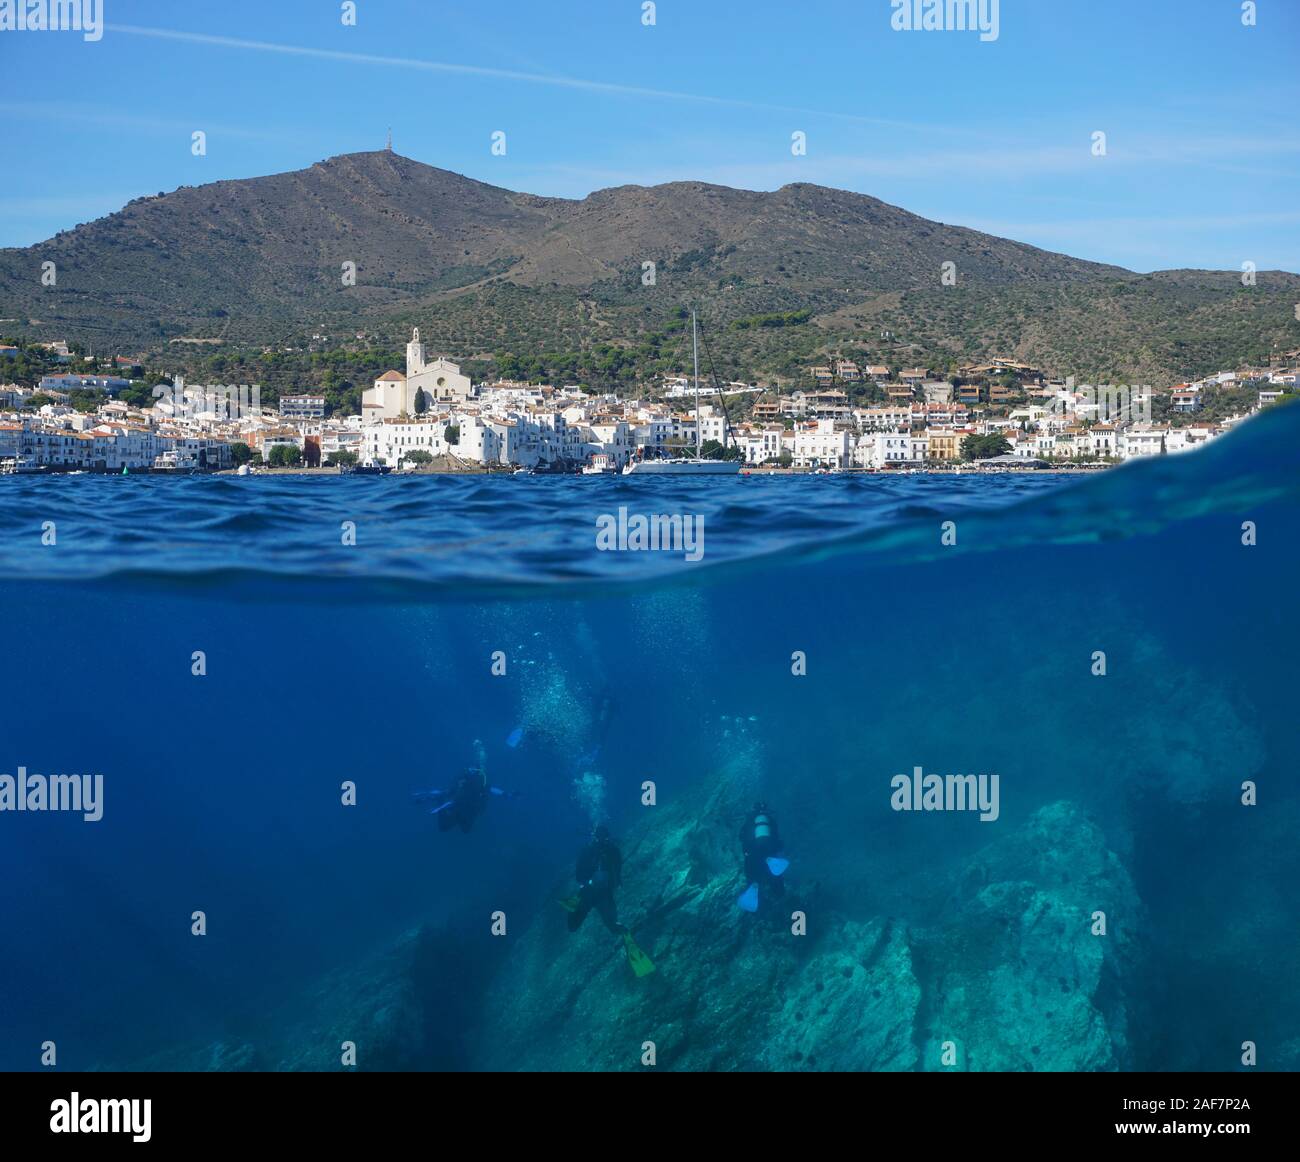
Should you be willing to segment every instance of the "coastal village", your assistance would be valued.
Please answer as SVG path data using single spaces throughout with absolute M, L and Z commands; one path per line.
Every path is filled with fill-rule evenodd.
M 951 378 L 938 378 L 926 367 L 861 366 L 838 355 L 809 368 L 801 385 L 701 384 L 698 410 L 694 383 L 685 376 L 668 376 L 630 397 L 564 385 L 471 381 L 449 357 L 427 355 L 417 328 L 406 348 L 405 371 L 388 370 L 363 392 L 361 414 L 327 414 L 326 397 L 309 390 L 280 395 L 276 407 L 261 407 L 256 391 L 187 386 L 179 377 L 154 389 L 152 406 L 134 406 L 118 396 L 141 383 L 97 367 L 93 374 L 70 370 L 74 355 L 64 341 L 39 345 L 68 370 L 56 370 L 32 386 L 0 385 L 0 472 L 168 472 L 338 469 L 344 471 L 431 471 L 618 472 L 635 459 L 671 454 L 700 443 L 708 456 L 740 460 L 748 469 L 818 471 L 1017 470 L 1103 467 L 1135 458 L 1189 451 L 1222 434 L 1254 412 L 1298 393 L 1300 351 L 1287 352 L 1267 368 L 1241 367 L 1187 383 L 1131 390 L 1080 386 L 1009 358 L 964 366 Z M 5 358 L 19 349 L 0 344 L 0 381 Z M 872 402 L 863 402 L 860 385 L 872 385 Z M 126 369 L 136 361 L 119 355 L 112 363 Z M 1215 405 L 1230 393 L 1235 411 Z

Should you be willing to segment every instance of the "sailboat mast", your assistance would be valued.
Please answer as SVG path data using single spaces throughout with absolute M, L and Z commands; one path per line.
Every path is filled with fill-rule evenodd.
M 697 333 L 696 313 L 692 310 L 692 324 L 694 371 L 695 418 L 696 436 L 696 459 L 701 459 L 701 418 L 700 409 L 699 386 L 698 339 Z

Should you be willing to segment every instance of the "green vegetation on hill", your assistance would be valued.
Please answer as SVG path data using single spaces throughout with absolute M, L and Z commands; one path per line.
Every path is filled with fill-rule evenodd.
M 831 351 L 892 366 L 923 364 L 942 374 L 980 356 L 1006 355 L 1082 381 L 1165 384 L 1300 347 L 1300 275 L 1264 271 L 1249 289 L 1231 272 L 1175 271 L 1141 275 L 926 220 L 867 196 L 803 184 L 759 193 L 691 182 L 601 190 L 578 202 L 510 192 L 383 151 L 339 156 L 295 172 L 182 189 L 133 201 L 118 212 L 25 249 L 0 250 L 0 312 L 23 337 L 75 340 L 100 353 L 147 353 L 150 366 L 197 382 L 260 383 L 271 398 L 286 387 L 322 389 L 335 410 L 353 410 L 372 378 L 398 363 L 411 326 L 419 326 L 428 348 L 453 356 L 472 373 L 618 388 L 686 367 L 682 322 L 688 305 L 699 306 L 719 376 L 749 382 L 764 376 L 794 383 Z M 38 276 L 42 261 L 56 262 L 58 283 L 44 288 Z M 958 285 L 941 286 L 940 269 L 954 262 Z

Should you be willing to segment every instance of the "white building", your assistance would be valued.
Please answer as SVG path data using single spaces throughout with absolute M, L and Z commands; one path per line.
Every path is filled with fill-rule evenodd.
M 846 430 L 837 428 L 834 420 L 822 419 L 807 427 L 796 430 L 794 444 L 794 464 L 800 467 L 849 467 L 851 447 L 851 434 Z
M 645 448 L 662 451 L 670 442 L 673 435 L 674 427 L 672 419 L 666 416 L 652 416 L 638 422 L 632 430 L 633 443 L 638 449 Z
M 472 386 L 469 378 L 460 372 L 459 366 L 442 357 L 437 358 L 431 363 L 426 363 L 424 349 L 419 337 L 419 330 L 414 328 L 412 341 L 407 345 L 406 389 L 409 394 L 409 411 L 414 415 L 415 396 L 422 389 L 430 402 L 460 402 L 469 398 L 472 393 Z
M 1118 433 L 1111 425 L 1095 425 L 1079 440 L 1079 447 L 1080 453 L 1085 455 L 1089 454 L 1104 458 L 1112 458 L 1118 455 Z
M 430 363 L 426 363 L 424 345 L 420 342 L 419 329 L 415 328 L 406 353 L 406 375 L 396 371 L 387 372 L 376 380 L 372 388 L 363 393 L 363 415 L 368 420 L 392 419 L 404 415 L 413 416 L 417 414 L 418 398 L 422 392 L 427 404 L 463 402 L 471 397 L 472 389 L 471 380 L 460 372 L 459 366 L 441 357 Z
M 1195 449 L 1202 446 L 1214 437 L 1215 431 L 1213 427 L 1208 425 L 1194 425 L 1189 427 L 1170 430 L 1165 445 L 1166 452 L 1171 454 Z
M 628 422 L 607 417 L 599 417 L 589 425 L 588 434 L 589 452 L 601 452 L 606 454 L 613 465 L 621 469 L 628 461 L 632 447 L 632 432 Z
M 281 396 L 279 403 L 280 417 L 295 421 L 323 419 L 325 412 L 326 400 L 324 395 L 311 395 L 304 394 Z
M 880 431 L 893 432 L 910 425 L 912 412 L 909 404 L 857 409 L 853 413 L 856 421 L 864 431 Z
M 713 440 L 724 447 L 729 443 L 728 437 L 728 423 L 725 415 L 710 406 L 701 406 L 697 420 L 700 430 L 700 444 Z
M 772 426 L 758 430 L 748 429 L 733 436 L 733 443 L 740 448 L 744 455 L 744 463 L 756 465 L 778 461 L 782 454 L 784 429 L 778 426 Z
M 414 406 L 414 400 L 408 409 L 405 387 L 406 378 L 402 373 L 394 370 L 385 373 L 375 380 L 373 387 L 365 391 L 362 398 L 362 414 L 364 422 L 369 423 L 387 419 L 394 419 L 403 414 L 411 414 Z
M 359 458 L 365 464 L 399 467 L 409 453 L 424 452 L 434 457 L 445 455 L 449 449 L 446 441 L 447 415 L 432 418 L 410 419 L 388 419 L 364 425 L 361 430 Z M 322 442 L 322 457 L 328 455 Z M 342 444 L 334 450 L 345 450 Z
M 1120 456 L 1126 460 L 1142 456 L 1163 454 L 1166 450 L 1165 446 L 1169 431 L 1164 428 L 1151 428 L 1143 426 L 1130 429 L 1122 433 L 1120 439 Z
M 916 462 L 913 438 L 908 431 L 874 432 L 860 437 L 854 451 L 854 464 L 863 468 L 880 468 L 910 466 Z

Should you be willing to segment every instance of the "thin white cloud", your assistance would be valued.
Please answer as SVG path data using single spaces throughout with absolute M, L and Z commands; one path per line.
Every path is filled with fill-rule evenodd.
M 735 97 L 725 97 L 637 86 L 550 74 L 411 58 L 353 52 L 148 27 L 109 24 L 107 30 L 114 33 L 196 44 L 391 68 L 405 68 L 490 79 L 552 86 L 609 95 L 689 102 L 728 107 L 841 119 L 867 124 L 976 139 L 984 135 L 962 129 L 840 112 L 761 102 Z

